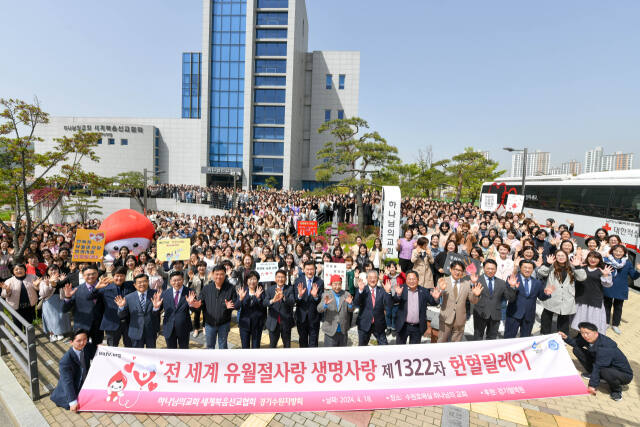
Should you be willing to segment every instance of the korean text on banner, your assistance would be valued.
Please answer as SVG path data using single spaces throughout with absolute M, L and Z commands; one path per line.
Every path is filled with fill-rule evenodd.
M 521 213 L 524 206 L 524 195 L 510 194 L 507 196 L 506 209 L 508 212 Z
M 396 186 L 383 186 L 382 195 L 382 218 L 380 232 L 383 247 L 387 249 L 387 253 L 390 258 L 398 257 L 396 249 L 397 241 L 400 237 L 401 202 L 401 195 L 400 188 Z
M 182 350 L 99 347 L 78 398 L 80 411 L 194 414 L 250 413 L 308 411 L 368 410 L 489 401 L 520 400 L 587 394 L 587 390 L 558 334 L 544 336 L 488 341 L 390 346 L 352 347 L 348 349 L 332 347 L 219 351 L 202 349 Z
M 482 211 L 495 211 L 498 206 L 497 200 L 498 194 L 482 193 L 481 196 L 481 204 L 480 206 Z
M 326 289 L 331 288 L 331 275 L 339 275 L 342 279 L 342 289 L 345 290 L 347 282 L 346 281 L 346 263 L 323 263 L 323 279 Z
M 181 239 L 161 239 L 157 241 L 157 258 L 162 261 L 173 262 L 179 260 L 188 260 L 190 256 L 190 252 L 191 248 L 190 243 L 190 239 L 186 238 Z
M 275 281 L 275 274 L 278 270 L 278 262 L 262 262 L 260 263 L 256 263 L 256 271 L 260 276 L 259 283 L 267 282 L 271 282 Z
M 318 234 L 318 225 L 317 221 L 298 221 L 297 226 L 298 236 L 314 236 Z
M 72 262 L 98 262 L 102 260 L 104 251 L 105 241 L 105 232 L 98 230 L 77 229 L 73 247 L 72 258 Z

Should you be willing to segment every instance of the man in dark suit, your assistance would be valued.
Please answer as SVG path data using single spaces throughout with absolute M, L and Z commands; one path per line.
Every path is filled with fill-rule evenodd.
M 296 310 L 295 314 L 296 318 L 296 322 L 299 338 L 299 344 L 301 348 L 308 347 L 318 347 L 318 340 L 321 316 L 317 310 L 317 306 L 322 297 L 324 286 L 323 280 L 315 276 L 316 268 L 314 261 L 306 261 L 303 268 L 304 276 L 297 279 L 294 285 L 295 289 Z
M 530 337 L 535 319 L 536 299 L 543 301 L 550 298 L 554 288 L 545 288 L 545 284 L 539 280 L 532 277 L 535 266 L 533 262 L 529 260 L 522 260 L 520 263 L 520 274 L 508 277 L 508 283 L 510 287 L 516 291 L 516 297 L 509 303 L 507 307 L 504 338 L 515 338 L 519 331 L 521 337 Z
M 291 330 L 294 324 L 293 307 L 296 305 L 293 287 L 290 285 L 285 285 L 287 275 L 284 270 L 278 270 L 275 275 L 275 284 L 267 288 L 263 301 L 264 306 L 268 308 L 267 312 L 266 327 L 269 331 L 270 344 L 270 348 L 276 348 L 278 341 L 282 336 L 283 348 L 290 348 L 291 338 Z
M 127 335 L 133 348 L 156 348 L 156 341 L 160 325 L 160 309 L 162 305 L 162 300 L 161 293 L 149 288 L 149 277 L 145 274 L 140 274 L 134 277 L 134 286 L 136 291 L 129 294 L 125 297 L 118 295 L 113 299 L 118 308 L 119 319 L 123 319 L 128 326 Z
M 359 280 L 357 289 L 353 304 L 359 308 L 359 314 L 357 320 L 359 346 L 364 346 L 368 345 L 372 332 L 377 340 L 379 345 L 388 345 L 385 333 L 386 323 L 385 310 L 390 311 L 393 302 L 391 295 L 381 287 L 377 286 L 378 280 L 378 273 L 374 270 L 370 270 L 367 274 L 367 282 Z
M 50 396 L 51 400 L 58 406 L 72 411 L 77 412 L 78 408 L 77 398 L 83 383 L 86 378 L 91 362 L 96 352 L 96 346 L 88 342 L 88 334 L 86 330 L 79 329 L 74 332 L 72 336 L 72 346 L 63 356 L 59 364 L 59 380 L 57 385 Z
M 409 338 L 409 344 L 419 344 L 427 329 L 427 308 L 429 305 L 434 306 L 438 305 L 441 290 L 435 287 L 431 292 L 426 288 L 418 286 L 419 279 L 417 271 L 410 270 L 406 275 L 406 284 L 397 285 L 395 289 L 396 293 L 393 297 L 393 302 L 398 304 L 398 308 L 396 320 L 396 330 L 397 328 L 396 344 L 406 344 L 407 338 Z M 386 292 L 391 292 L 391 284 L 387 281 L 384 286 Z
M 493 340 L 497 338 L 498 330 L 501 319 L 501 309 L 503 299 L 512 302 L 516 297 L 516 293 L 514 289 L 507 285 L 505 281 L 495 277 L 497 269 L 497 263 L 491 259 L 487 259 L 483 264 L 484 274 L 481 275 L 479 280 L 483 287 L 479 301 L 475 304 L 473 312 L 474 330 L 474 340 L 482 340 L 486 334 L 486 340 Z
M 190 316 L 190 307 L 197 308 L 201 306 L 200 301 L 196 301 L 195 292 L 191 291 L 187 296 L 188 289 L 183 286 L 184 282 L 184 276 L 182 271 L 173 271 L 169 276 L 169 282 L 171 286 L 162 293 L 162 309 L 164 310 L 163 327 L 162 333 L 166 342 L 167 348 L 172 349 L 188 349 L 190 333 L 192 330 L 192 324 Z
M 106 276 L 102 276 L 99 282 L 89 296 L 90 299 L 102 299 L 104 308 L 104 312 L 100 326 L 100 329 L 105 332 L 108 346 L 119 347 L 120 340 L 122 337 L 125 347 L 131 347 L 131 341 L 127 333 L 128 327 L 126 319 L 121 319 L 119 315 L 119 309 L 114 299 L 118 296 L 124 297 L 135 291 L 133 283 L 125 281 L 127 272 L 127 267 L 118 267 L 115 271 L 112 279 Z
M 82 329 L 87 330 L 91 341 L 95 345 L 99 345 L 102 341 L 104 337 L 104 332 L 100 328 L 104 309 L 103 300 L 96 298 L 91 298 L 91 294 L 98 283 L 98 269 L 93 265 L 88 265 L 82 272 L 85 283 L 73 288 L 71 283 L 67 283 L 64 288 L 65 299 L 63 305 L 63 311 L 68 312 L 73 310 L 74 330 Z

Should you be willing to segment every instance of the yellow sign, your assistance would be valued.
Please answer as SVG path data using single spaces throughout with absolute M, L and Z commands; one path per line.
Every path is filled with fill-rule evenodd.
M 180 239 L 161 239 L 157 241 L 157 258 L 162 261 L 172 262 L 179 260 L 188 260 L 190 256 L 190 252 L 191 248 L 190 243 L 190 239 L 186 238 Z
M 98 230 L 77 229 L 76 232 L 73 248 L 72 257 L 72 262 L 98 262 L 103 259 L 103 255 L 105 243 L 105 232 Z

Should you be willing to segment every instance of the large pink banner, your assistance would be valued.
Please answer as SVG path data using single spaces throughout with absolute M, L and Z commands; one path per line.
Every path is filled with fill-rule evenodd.
M 440 344 L 330 348 L 234 350 L 181 350 L 99 347 L 79 397 L 79 407 L 81 411 L 204 414 L 360 410 L 540 398 L 587 394 L 587 389 L 575 368 L 559 335 L 552 335 L 505 340 Z

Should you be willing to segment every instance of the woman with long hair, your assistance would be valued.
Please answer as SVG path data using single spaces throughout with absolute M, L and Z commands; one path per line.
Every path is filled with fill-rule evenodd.
M 604 264 L 602 256 L 598 251 L 597 248 L 587 253 L 585 266 L 586 276 L 584 280 L 576 282 L 576 291 L 575 295 L 576 305 L 576 312 L 571 325 L 572 329 L 579 330 L 579 324 L 582 322 L 589 322 L 596 325 L 599 333 L 606 334 L 607 330 L 607 326 L 606 313 L 604 303 L 604 288 L 608 288 L 613 285 L 612 276 L 613 269 L 609 266 Z
M 604 304 L 606 312 L 606 318 L 607 322 L 612 328 L 615 333 L 621 334 L 619 327 L 621 319 L 624 301 L 628 299 L 628 282 L 629 278 L 633 280 L 640 278 L 640 264 L 634 266 L 627 255 L 627 248 L 621 244 L 617 244 L 611 248 L 609 256 L 603 261 L 612 267 L 613 285 L 604 289 Z M 613 306 L 613 314 L 610 313 Z
M 373 246 L 370 252 L 369 259 L 373 264 L 374 268 L 378 271 L 384 266 L 384 259 L 386 258 L 387 250 L 386 248 L 383 248 L 382 243 L 380 238 L 375 238 Z

